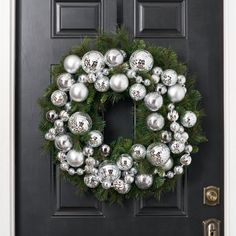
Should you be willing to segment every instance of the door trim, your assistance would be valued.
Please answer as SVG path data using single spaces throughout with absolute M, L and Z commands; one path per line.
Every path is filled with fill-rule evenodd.
M 0 136 L 1 150 L 1 161 L 0 182 L 1 191 L 0 198 L 0 235 L 9 236 L 14 236 L 15 232 L 14 195 L 15 184 L 14 177 L 14 150 L 14 106 L 15 54 L 15 0 L 10 0 L 1 2 L 0 22 L 1 32 L 4 36 L 1 40 L 0 47 L 1 55 L 0 59 L 1 75 L 1 83 L 0 104 L 1 110 L 5 114 L 0 116 L 0 122 L 1 132 Z M 225 191 L 225 236 L 231 236 L 236 235 L 236 227 L 234 227 L 234 220 L 236 217 L 236 188 L 233 186 L 236 179 L 236 146 L 234 143 L 236 139 L 236 125 L 235 121 L 236 113 L 235 105 L 236 95 L 236 80 L 235 76 L 236 48 L 236 29 L 234 25 L 236 18 L 235 10 L 236 8 L 236 0 L 224 0 L 224 121 L 225 155 L 225 183 L 224 187 Z

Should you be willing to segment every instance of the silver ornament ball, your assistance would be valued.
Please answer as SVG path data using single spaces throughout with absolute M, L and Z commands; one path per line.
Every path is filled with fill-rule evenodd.
M 94 130 L 90 132 L 89 135 L 88 145 L 90 145 L 90 146 L 95 148 L 96 147 L 100 146 L 103 142 L 103 135 L 100 131 L 96 130 Z
M 171 101 L 172 103 L 173 101 L 173 103 L 182 101 L 184 99 L 186 91 L 185 91 L 184 87 L 179 84 L 176 84 L 170 87 L 169 88 L 167 94 L 168 92 L 168 96 Z
M 161 140 L 163 143 L 167 143 L 171 142 L 172 138 L 172 133 L 168 131 L 162 131 L 161 134 Z
M 88 75 L 87 82 L 90 83 L 94 83 L 95 82 L 97 78 L 95 74 L 93 73 L 89 73 Z
M 133 160 L 131 156 L 127 154 L 122 154 L 118 159 L 116 163 L 119 169 L 125 171 L 131 169 L 131 168 L 133 164 Z
M 58 117 L 58 115 L 56 111 L 54 110 L 49 110 L 46 114 L 46 119 L 51 122 L 54 122 Z
M 177 73 L 175 71 L 171 69 L 168 69 L 164 71 L 161 76 L 161 79 L 164 85 L 168 86 L 172 86 L 176 84 L 178 77 Z
M 67 72 L 72 74 L 76 73 L 76 72 L 79 68 L 81 65 L 81 60 L 78 56 L 74 55 L 71 55 L 67 56 L 64 60 L 64 68 Z
M 68 171 L 69 167 L 69 164 L 66 162 L 62 162 L 60 165 L 60 169 L 63 171 Z
M 160 130 L 164 127 L 165 123 L 164 118 L 163 116 L 157 113 L 153 113 L 149 115 L 148 116 L 146 120 L 147 125 L 150 130 L 156 131 Z
M 191 156 L 188 154 L 183 154 L 185 155 L 181 156 L 180 161 L 181 164 L 187 166 L 191 164 L 192 160 Z
M 158 93 L 163 95 L 164 94 L 167 92 L 167 88 L 164 84 L 158 83 L 156 87 L 156 92 L 158 92 Z
M 181 166 L 175 166 L 174 169 L 174 173 L 177 175 L 181 175 L 183 172 L 183 167 Z
M 134 160 L 140 160 L 145 158 L 146 154 L 146 148 L 141 144 L 134 144 L 131 148 L 131 152 L 130 150 L 131 155 Z
M 172 171 L 168 171 L 166 175 L 168 177 L 166 178 L 172 179 L 175 175 Z
M 79 166 L 83 165 L 84 161 L 84 156 L 82 152 L 74 150 L 75 149 L 73 149 L 69 151 L 66 156 L 66 159 L 69 165 L 73 167 L 79 167 Z
M 146 93 L 146 88 L 141 84 L 138 83 L 134 84 L 130 87 L 129 92 L 130 97 L 134 100 L 137 101 L 141 100 L 145 97 Z
M 100 147 L 100 151 L 102 155 L 102 156 L 107 157 L 110 153 L 111 149 L 109 145 L 105 144 L 104 144 Z
M 78 102 L 82 102 L 86 100 L 88 96 L 89 92 L 87 86 L 83 83 L 76 83 L 71 86 L 69 94 L 70 94 L 70 97 L 73 101 Z
M 179 75 L 178 78 L 178 82 L 180 85 L 184 85 L 186 81 L 186 77 L 183 75 Z
M 72 78 L 72 75 L 68 73 L 64 73 L 64 74 L 59 75 L 57 79 L 57 84 L 59 89 L 63 91 L 68 91 L 72 85 L 73 85 L 74 81 Z
M 64 106 L 66 103 L 68 99 L 67 95 L 64 91 L 58 90 L 57 90 L 53 92 L 51 96 L 51 101 L 53 104 L 54 105 L 60 107 Z
M 167 117 L 169 121 L 177 121 L 179 117 L 179 115 L 177 111 L 175 110 L 171 110 L 173 111 L 168 112 Z
M 105 182 L 102 182 L 102 188 L 105 189 L 110 189 L 111 187 L 111 182 L 107 181 L 103 181 Z
M 185 148 L 185 147 L 184 143 L 183 143 L 179 141 L 173 141 L 170 145 L 170 149 L 173 154 L 179 154 L 183 152 Z
M 121 175 L 121 171 L 119 169 L 117 165 L 112 162 L 108 161 L 104 161 L 104 162 L 100 164 L 98 174 L 101 182 L 107 181 L 109 182 L 113 182 L 117 179 L 119 179 Z
M 104 57 L 105 59 L 105 63 L 110 67 L 114 67 L 122 64 L 124 60 L 124 57 L 121 51 L 117 49 L 109 49 L 111 50 L 107 51 Z
M 87 73 L 96 73 L 104 68 L 105 63 L 104 62 L 104 58 L 102 54 L 100 52 L 96 51 L 89 51 L 83 56 L 82 61 L 82 66 L 83 70 Z
M 69 120 L 69 115 L 67 111 L 63 110 L 59 113 L 59 118 L 60 116 L 61 120 L 65 122 Z
M 150 188 L 152 186 L 153 182 L 153 176 L 148 174 L 140 174 L 136 176 L 135 179 L 135 183 L 138 188 L 143 190 L 146 189 Z
M 152 71 L 153 71 L 153 74 L 160 76 L 162 76 L 160 75 L 164 72 L 163 71 L 161 67 L 154 67 Z
M 55 147 L 59 150 L 64 152 L 68 152 L 72 147 L 73 146 L 72 141 L 69 135 L 65 134 L 60 135 L 56 136 L 55 141 Z
M 110 86 L 112 90 L 119 93 L 119 92 L 123 92 L 124 91 L 128 88 L 129 84 L 128 77 L 127 79 L 126 75 L 122 74 L 117 74 L 113 75 L 110 79 Z
M 158 84 L 160 80 L 160 76 L 156 74 L 152 74 L 154 75 L 151 75 L 151 79 L 153 80 L 155 84 Z
M 82 168 L 78 168 L 76 171 L 77 174 L 81 176 L 82 175 L 84 174 L 84 170 Z
M 100 92 L 104 92 L 108 91 L 110 86 L 109 82 L 109 78 L 105 76 L 101 76 L 103 77 L 98 78 L 94 84 L 95 89 Z
M 77 82 L 82 83 L 87 83 L 88 81 L 88 76 L 85 74 L 83 74 L 79 76 Z
M 87 145 L 83 148 L 83 154 L 88 157 L 92 156 L 94 154 L 94 150 L 91 146 Z
M 87 186 L 90 188 L 96 188 L 99 184 L 99 182 L 95 175 L 89 174 L 90 175 L 85 175 L 84 178 L 84 182 L 86 185 Z
M 173 160 L 172 158 L 169 158 L 166 163 L 161 166 L 164 171 L 170 171 L 168 170 L 172 169 L 173 165 L 174 165 Z
M 163 99 L 161 95 L 160 95 L 156 92 L 152 92 L 150 93 L 149 93 L 145 96 L 144 101 L 145 104 L 148 109 L 152 111 L 156 111 L 160 109 L 162 107 L 163 103 Z
M 70 176 L 71 175 L 74 175 L 76 173 L 74 169 L 73 168 L 69 168 L 68 172 Z
M 131 175 L 126 175 L 124 178 L 124 182 L 128 184 L 132 184 L 134 181 L 134 177 Z
M 182 117 L 181 118 L 181 123 L 184 127 L 189 128 L 193 127 L 196 123 L 197 122 L 197 118 L 196 114 L 190 111 L 186 111 Z

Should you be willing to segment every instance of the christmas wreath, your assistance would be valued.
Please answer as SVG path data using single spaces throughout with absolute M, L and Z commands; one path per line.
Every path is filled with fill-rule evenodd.
M 159 198 L 162 192 L 167 192 L 174 188 L 177 177 L 183 174 L 184 168 L 192 162 L 191 153 L 197 153 L 199 143 L 206 141 L 200 123 L 203 113 L 199 105 L 201 95 L 194 87 L 194 79 L 188 75 L 186 66 L 178 61 L 176 53 L 170 49 L 148 45 L 142 40 L 130 40 L 128 35 L 124 30 L 120 30 L 114 35 L 102 33 L 93 41 L 86 39 L 62 58 L 61 62 L 53 67 L 51 71 L 53 79 L 39 102 L 42 110 L 42 117 L 40 129 L 45 135 L 45 148 L 50 151 L 56 164 L 60 166 L 62 175 L 82 192 L 90 191 L 101 201 L 119 202 L 126 198 L 138 198 L 152 196 Z M 119 137 L 108 145 L 103 143 L 103 132 L 105 125 L 103 115 L 107 106 L 118 102 L 122 99 L 132 98 L 136 115 L 135 130 L 135 137 L 131 139 Z

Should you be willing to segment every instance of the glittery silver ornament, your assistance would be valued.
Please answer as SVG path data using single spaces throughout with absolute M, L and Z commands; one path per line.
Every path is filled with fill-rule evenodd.
M 183 126 L 189 128 L 193 127 L 196 123 L 197 122 L 197 118 L 196 114 L 190 111 L 186 111 L 182 117 L 181 118 L 181 122 Z
M 68 126 L 70 130 L 73 134 L 82 134 L 90 130 L 92 126 L 92 121 L 89 115 L 85 113 L 79 112 L 75 112 L 77 113 L 72 114 L 68 122 Z
M 98 78 L 94 84 L 95 89 L 100 92 L 104 92 L 108 91 L 110 86 L 109 82 L 109 78 L 105 76 L 101 76 L 103 77 Z
M 161 67 L 154 67 L 152 71 L 153 71 L 153 74 L 160 76 L 162 76 L 160 75 L 164 72 L 163 71 Z
M 170 125 L 170 127 L 171 131 L 176 132 L 178 132 L 180 128 L 180 127 L 179 123 L 175 122 L 172 122 Z
M 60 75 L 59 75 L 57 79 L 57 84 L 59 89 L 63 91 L 68 91 L 72 85 L 73 85 L 74 81 L 72 78 L 72 75 L 68 73 L 64 73 Z
M 164 126 L 165 123 L 164 118 L 163 116 L 157 113 L 152 113 L 149 115 L 148 116 L 146 120 L 147 125 L 150 130 L 156 131 L 161 130 Z
M 110 189 L 111 187 L 111 182 L 107 181 L 103 181 L 105 182 L 102 182 L 102 188 L 105 189 Z
M 58 117 L 58 115 L 56 111 L 54 110 L 49 110 L 46 114 L 46 119 L 51 122 L 54 122 Z
M 163 143 L 167 143 L 171 142 L 172 138 L 172 133 L 168 131 L 162 131 L 161 134 L 161 140 Z
M 140 160 L 145 158 L 146 154 L 146 148 L 141 144 L 134 144 L 131 148 L 130 153 L 133 159 L 136 160 Z
M 57 90 L 53 92 L 51 96 L 51 101 L 53 104 L 54 105 L 60 107 L 64 106 L 66 103 L 68 99 L 67 95 L 64 91 L 58 90 Z
M 140 174 L 135 177 L 135 182 L 136 186 L 140 189 L 147 189 L 151 187 L 153 183 L 153 176 L 148 174 Z
M 88 76 L 88 80 L 87 78 L 88 83 L 94 83 L 95 82 L 97 78 L 95 74 L 93 73 L 89 73 Z
M 68 172 L 70 176 L 71 175 L 74 175 L 76 173 L 74 169 L 73 168 L 69 168 Z
M 127 77 L 130 78 L 134 78 L 136 75 L 136 71 L 135 70 L 131 70 L 131 69 L 127 71 Z
M 82 61 L 82 66 L 83 70 L 87 73 L 95 73 L 99 71 L 104 68 L 105 63 L 104 62 L 104 58 L 102 54 L 100 52 L 96 51 L 89 51 L 83 56 Z
M 81 65 L 81 60 L 78 56 L 74 55 L 71 55 L 67 56 L 64 60 L 64 68 L 67 72 L 72 74 L 76 73 L 76 72 L 79 68 Z
M 173 141 L 170 145 L 170 149 L 172 153 L 177 154 L 182 153 L 184 151 L 185 147 L 184 143 L 183 143 L 179 141 Z
M 89 187 L 90 188 L 96 188 L 99 184 L 99 182 L 95 175 L 89 174 L 90 175 L 85 175 L 84 177 L 84 181 L 85 185 Z
M 113 182 L 117 179 L 119 179 L 121 175 L 121 171 L 119 169 L 117 165 L 112 162 L 108 161 L 104 161 L 99 167 L 99 169 L 98 174 L 101 182 L 107 181 L 109 182 Z
M 84 74 L 83 74 L 79 76 L 77 82 L 82 83 L 87 83 L 88 81 L 88 75 Z
M 86 165 L 91 166 L 95 166 L 96 162 L 96 160 L 92 157 L 91 156 L 87 158 L 86 159 L 85 161 Z
M 174 177 L 174 173 L 172 171 L 168 171 L 170 172 L 166 172 L 168 173 L 166 174 L 167 178 L 172 179 Z
M 193 149 L 192 145 L 186 145 L 185 147 L 185 151 L 186 153 L 190 153 L 194 150 Z
M 88 174 L 92 174 L 92 172 L 93 166 L 85 165 L 84 167 L 84 171 Z
M 83 175 L 84 174 L 84 170 L 82 168 L 78 168 L 76 171 L 77 174 L 79 175 Z
M 81 151 L 77 151 L 73 149 L 69 151 L 66 156 L 66 159 L 69 165 L 73 167 L 77 167 L 81 166 L 84 162 L 84 156 L 82 152 Z
M 70 97 L 73 101 L 78 102 L 82 102 L 87 99 L 89 92 L 87 86 L 83 83 L 76 83 L 71 86 L 69 94 L 70 94 Z
M 135 83 L 137 84 L 134 84 L 130 87 L 129 92 L 130 97 L 134 100 L 137 101 L 141 100 L 145 97 L 146 93 L 146 88 L 141 84 Z
M 163 95 L 164 94 L 167 92 L 167 87 L 164 85 L 160 83 L 158 83 L 156 87 L 156 92 L 158 92 L 158 93 Z
M 133 52 L 129 60 L 130 67 L 134 70 L 145 71 L 150 71 L 152 69 L 154 60 L 150 52 L 149 52 L 145 50 L 138 50 L 134 52 Z
M 92 156 L 94 154 L 94 150 L 93 147 L 92 147 L 88 145 L 86 145 L 83 149 L 83 154 L 88 157 Z
M 105 144 L 104 144 L 100 147 L 100 151 L 102 155 L 102 156 L 107 157 L 110 153 L 111 149 L 109 145 Z
M 184 85 L 186 81 L 186 77 L 183 75 L 179 75 L 178 78 L 178 82 L 180 85 Z
M 174 162 L 173 164 L 173 159 L 171 158 L 169 158 L 166 163 L 165 163 L 161 166 L 164 171 L 168 171 L 168 170 L 172 169 Z
M 126 90 L 128 88 L 129 84 L 128 77 L 127 79 L 126 75 L 122 74 L 117 74 L 113 75 L 110 79 L 110 86 L 113 91 L 118 92 L 122 92 Z
M 169 121 L 177 121 L 179 117 L 179 115 L 177 111 L 175 110 L 171 110 L 173 111 L 168 112 L 167 117 Z
M 125 183 L 130 184 L 132 184 L 134 181 L 134 177 L 131 175 L 126 175 L 124 178 Z
M 125 184 L 121 187 L 123 188 L 116 189 L 117 192 L 121 194 L 126 194 L 130 191 L 131 187 L 131 185 L 127 183 L 123 183 Z
M 174 85 L 170 87 L 169 86 L 168 92 L 168 96 L 172 103 L 173 102 L 179 102 L 183 100 L 185 96 L 186 91 L 185 91 L 184 87 L 179 84 L 176 84 Z
M 162 107 L 163 103 L 163 99 L 161 95 L 158 95 L 160 94 L 156 92 L 153 92 L 149 93 L 145 96 L 144 101 L 145 104 L 148 109 L 152 111 L 156 111 L 160 109 Z
M 59 150 L 64 152 L 68 152 L 72 147 L 73 146 L 72 141 L 69 135 L 63 134 L 61 135 L 56 136 L 55 141 L 55 147 Z
M 61 120 L 65 122 L 69 120 L 69 116 L 68 112 L 65 111 L 65 110 L 61 110 L 63 111 L 60 111 L 59 116 Z
M 161 76 L 161 79 L 164 85 L 168 86 L 172 86 L 176 84 L 178 77 L 177 73 L 175 71 L 171 69 L 168 69 L 164 71 Z
M 105 63 L 110 67 L 114 67 L 122 64 L 124 60 L 124 57 L 121 51 L 117 49 L 111 49 L 107 51 L 104 57 L 105 59 Z
M 170 157 L 170 150 L 167 145 L 166 145 L 162 143 L 152 143 L 152 144 L 148 146 L 147 151 L 147 158 L 150 163 L 154 166 L 160 166 L 164 164 Z
M 66 162 L 62 162 L 60 165 L 60 169 L 63 171 L 68 171 L 69 167 L 69 164 Z
M 96 147 L 100 146 L 103 142 L 103 135 L 100 131 L 96 130 L 94 130 L 89 133 L 89 137 L 88 144 L 92 147 Z
M 127 154 L 122 154 L 118 159 L 116 163 L 119 168 L 119 169 L 124 171 L 128 170 L 132 167 L 133 163 L 133 160 L 131 156 Z
M 160 76 L 156 75 L 158 74 L 155 74 L 151 75 L 151 77 L 152 81 L 153 80 L 155 84 L 158 84 L 160 80 Z
M 174 173 L 178 175 L 182 174 L 183 172 L 183 167 L 181 166 L 175 166 L 174 169 Z
M 55 129 L 56 128 L 60 128 L 64 126 L 64 124 L 62 120 L 59 119 L 55 121 L 54 124 Z
M 188 154 L 183 154 L 185 155 L 181 156 L 180 161 L 181 164 L 187 166 L 191 164 L 192 160 L 191 156 Z

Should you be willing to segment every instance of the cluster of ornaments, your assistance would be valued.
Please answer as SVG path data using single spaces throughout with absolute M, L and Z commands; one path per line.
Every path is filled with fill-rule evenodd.
M 61 74 L 57 79 L 58 90 L 54 91 L 51 95 L 51 101 L 55 106 L 63 108 L 59 114 L 53 110 L 47 111 L 46 118 L 55 125 L 45 134 L 45 139 L 53 141 L 58 151 L 57 158 L 60 162 L 60 166 L 61 170 L 66 171 L 71 175 L 78 175 L 83 176 L 85 184 L 90 188 L 95 188 L 100 184 L 105 189 L 114 188 L 119 194 L 125 194 L 129 192 L 133 183 L 140 189 L 147 189 L 152 186 L 154 175 L 159 175 L 166 178 L 172 178 L 183 173 L 183 167 L 188 166 L 191 162 L 191 153 L 193 148 L 188 142 L 189 135 L 186 130 L 192 127 L 196 124 L 197 120 L 196 114 L 191 111 L 187 111 L 180 115 L 175 109 L 175 104 L 183 100 L 187 91 L 185 87 L 186 77 L 178 74 L 172 69 L 163 70 L 159 67 L 153 67 L 154 61 L 152 55 L 147 50 L 137 50 L 131 56 L 128 63 L 124 62 L 126 55 L 124 51 L 116 49 L 111 49 L 104 55 L 97 51 L 89 51 L 81 59 L 75 55 L 70 55 L 65 58 L 64 62 L 64 66 L 66 73 Z M 150 112 L 146 119 L 146 124 L 148 128 L 154 132 L 158 131 L 162 133 L 160 142 L 153 143 L 146 147 L 141 144 L 134 144 L 129 153 L 125 153 L 119 156 L 116 162 L 109 161 L 111 149 L 108 145 L 103 143 L 103 134 L 97 130 L 92 130 L 93 124 L 91 117 L 88 114 L 78 111 L 70 115 L 71 101 L 82 102 L 86 100 L 89 94 L 87 84 L 94 84 L 94 89 L 103 94 L 109 90 L 119 93 L 129 90 L 130 97 L 135 101 L 143 101 L 145 105 Z M 89 132 L 89 139 L 85 147 L 80 151 L 73 149 L 73 144 L 70 137 L 70 133 L 77 135 L 82 135 Z M 145 159 L 148 160 L 155 170 L 152 174 L 138 173 L 138 163 Z M 167 117 L 163 117 L 158 111 L 163 105 L 163 96 L 167 95 L 169 99 L 168 112 Z M 107 160 L 100 162 L 93 157 L 95 148 L 99 148 L 100 154 Z M 115 66 L 123 66 L 124 73 L 109 76 Z M 137 72 L 142 71 L 150 72 L 150 79 L 143 79 Z M 146 88 L 153 82 L 155 85 L 155 90 L 149 93 Z M 81 67 L 85 73 L 76 78 L 75 74 Z M 164 129 L 167 119 L 170 124 L 168 128 Z M 179 155 L 178 163 L 174 160 L 176 155 Z M 160 169 L 164 170 L 160 173 Z

